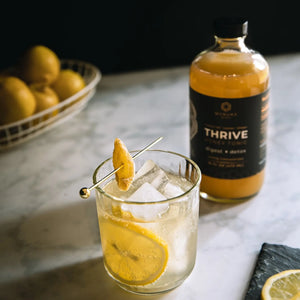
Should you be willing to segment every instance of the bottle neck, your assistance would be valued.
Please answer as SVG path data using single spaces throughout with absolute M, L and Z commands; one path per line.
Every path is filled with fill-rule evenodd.
M 214 50 L 217 51 L 221 51 L 227 49 L 229 49 L 241 52 L 248 52 L 250 51 L 245 44 L 245 40 L 246 36 L 239 37 L 233 38 L 223 38 L 215 36 L 215 43 Z

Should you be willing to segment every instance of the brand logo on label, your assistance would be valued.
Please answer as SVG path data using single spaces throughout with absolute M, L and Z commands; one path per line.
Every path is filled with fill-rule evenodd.
M 238 116 L 236 111 L 233 109 L 232 105 L 229 101 L 225 101 L 221 103 L 219 107 L 221 109 L 214 112 L 214 115 L 221 119 L 228 120 L 233 119 L 231 118 L 235 118 Z
M 233 140 L 244 139 L 248 139 L 248 130 L 235 130 L 237 131 L 231 130 L 216 130 L 205 127 L 204 126 L 205 136 L 208 137 L 209 137 L 213 139 Z
M 231 104 L 228 102 L 223 102 L 221 105 L 221 110 L 225 112 L 229 112 L 231 109 Z

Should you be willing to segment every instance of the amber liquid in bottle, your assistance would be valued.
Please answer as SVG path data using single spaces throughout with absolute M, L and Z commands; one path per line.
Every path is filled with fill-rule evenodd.
M 190 69 L 190 88 L 199 93 L 208 96 L 226 99 L 237 99 L 251 97 L 265 92 L 269 87 L 269 68 L 267 63 L 263 57 L 258 53 L 248 49 L 243 42 L 245 37 L 233 38 L 220 38 L 216 37 L 216 44 L 214 48 L 199 54 L 192 63 Z M 246 200 L 258 193 L 263 184 L 265 172 L 264 166 L 259 172 L 251 176 L 235 179 L 220 178 L 206 175 L 204 171 L 202 175 L 201 188 L 201 193 L 202 197 L 219 202 L 235 202 L 239 200 Z M 265 112 L 264 117 L 268 117 Z

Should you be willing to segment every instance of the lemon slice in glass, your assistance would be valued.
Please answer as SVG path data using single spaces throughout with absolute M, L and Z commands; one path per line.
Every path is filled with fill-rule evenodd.
M 112 213 L 114 217 L 125 219 L 123 220 L 138 221 L 138 222 L 141 221 L 135 218 L 134 217 L 131 212 L 123 210 L 120 206 L 121 205 L 112 205 Z
M 261 296 L 263 300 L 271 300 L 300 299 L 300 270 L 287 270 L 276 274 L 270 277 L 265 283 L 263 287 Z
M 101 239 L 104 256 L 104 262 L 107 269 L 111 275 L 122 283 L 130 285 L 147 285 L 157 280 L 162 275 L 166 268 L 168 260 L 168 247 L 167 243 L 151 231 L 147 229 L 128 221 L 108 216 L 101 218 L 100 223 Z

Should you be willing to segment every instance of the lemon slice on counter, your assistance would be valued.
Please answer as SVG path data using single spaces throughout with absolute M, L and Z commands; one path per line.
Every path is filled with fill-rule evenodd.
M 300 300 L 300 292 L 298 293 L 291 298 L 291 300 Z
M 287 270 L 276 274 L 267 279 L 263 287 L 261 296 L 263 300 L 280 300 L 291 299 L 296 300 L 294 299 L 300 300 L 300 270 Z
M 134 178 L 135 171 L 135 167 L 133 159 L 127 149 L 124 143 L 118 138 L 116 138 L 114 142 L 113 158 L 112 159 L 114 168 L 116 169 L 122 166 L 122 168 L 115 173 L 117 183 L 120 190 L 127 191 L 129 188 Z
M 168 260 L 168 247 L 167 243 L 151 231 L 133 223 L 115 218 L 110 216 L 105 216 L 100 221 L 101 240 L 104 256 L 105 265 L 111 275 L 121 282 L 130 285 L 144 285 L 149 284 L 155 281 L 162 275 L 166 268 Z

